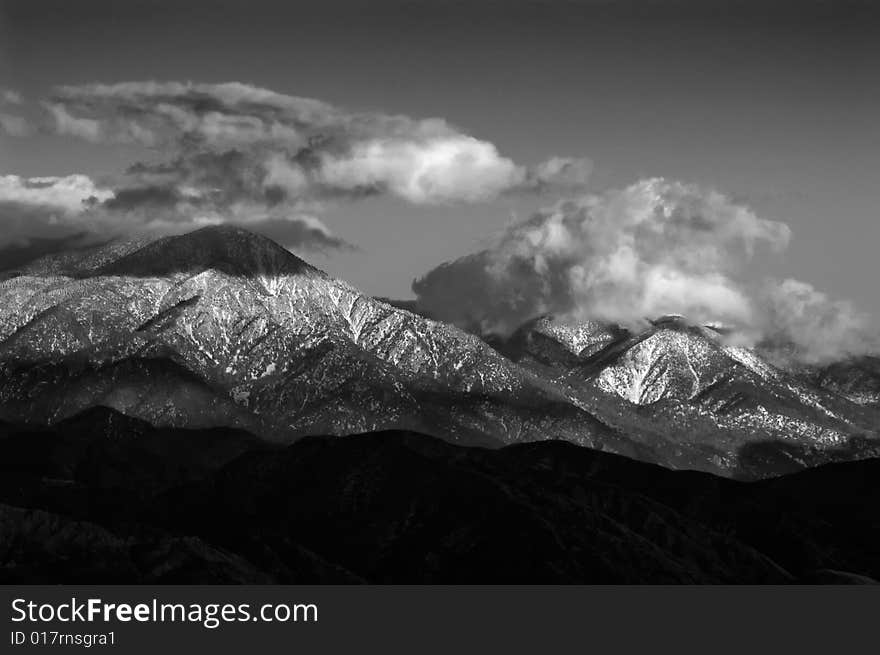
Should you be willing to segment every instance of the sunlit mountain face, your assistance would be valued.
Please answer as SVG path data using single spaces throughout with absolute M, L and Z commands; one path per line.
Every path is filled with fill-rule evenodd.
M 219 226 L 167 238 L 123 240 L 41 259 L 4 274 L 2 285 L 3 320 L 0 347 L 2 416 L 9 422 L 51 425 L 93 407 L 108 407 L 161 428 L 244 428 L 271 443 L 289 443 L 308 434 L 350 434 L 383 429 L 411 429 L 464 445 L 485 446 L 558 439 L 675 468 L 693 468 L 735 477 L 766 477 L 829 461 L 867 457 L 875 452 L 877 410 L 870 400 L 875 379 L 861 368 L 848 377 L 839 367 L 798 373 L 778 368 L 758 350 L 730 345 L 723 330 L 691 324 L 682 316 L 660 317 L 640 332 L 598 322 L 567 326 L 547 317 L 531 321 L 507 338 L 484 338 L 375 299 L 317 269 L 270 240 L 239 228 Z

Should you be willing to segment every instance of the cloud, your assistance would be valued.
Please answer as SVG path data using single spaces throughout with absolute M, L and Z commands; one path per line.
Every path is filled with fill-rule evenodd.
M 511 331 L 528 319 L 548 312 L 572 320 L 592 319 L 632 325 L 665 313 L 682 313 L 696 320 L 751 324 L 754 308 L 745 289 L 736 278 L 759 245 L 776 251 L 786 247 L 790 234 L 786 225 L 761 219 L 746 208 L 732 203 L 720 193 L 662 179 L 649 179 L 626 188 L 561 202 L 506 230 L 488 250 L 442 266 L 414 282 L 413 288 L 425 310 L 457 323 L 484 330 Z
M 459 201 L 471 202 L 490 199 L 521 184 L 524 179 L 524 171 L 510 160 L 500 156 L 494 145 L 470 137 L 454 135 L 436 137 L 425 141 L 387 140 L 378 139 L 355 144 L 342 155 L 323 155 L 318 174 L 320 182 L 326 186 L 345 190 L 368 189 L 386 191 L 417 204 Z
M 738 338 L 793 346 L 801 360 L 818 361 L 867 350 L 868 319 L 846 301 L 834 301 L 804 282 L 789 279 L 781 282 L 752 280 L 748 264 L 759 250 L 778 251 L 786 248 L 792 234 L 785 224 L 760 218 L 748 208 L 711 189 L 656 178 L 641 181 L 626 188 L 560 202 L 505 230 L 488 249 L 437 267 L 412 284 L 421 310 L 472 331 L 509 333 L 529 319 L 548 313 L 569 324 L 596 319 L 639 329 L 647 320 L 666 314 L 681 314 L 696 322 L 722 324 L 736 329 Z
M 127 142 L 153 147 L 172 155 L 163 165 L 145 165 L 140 172 L 164 175 L 165 183 L 194 186 L 210 176 L 217 185 L 252 200 L 263 195 L 292 202 L 391 194 L 415 203 L 476 202 L 490 199 L 504 193 L 543 191 L 585 183 L 590 169 L 588 161 L 556 157 L 531 169 L 501 155 L 492 143 L 467 135 L 440 118 L 417 119 L 374 112 L 349 112 L 317 100 L 286 95 L 238 83 L 198 84 L 171 82 L 129 82 L 111 85 L 98 84 L 60 87 L 45 104 L 56 132 L 92 141 Z
M 44 177 L 24 178 L 14 175 L 0 176 L 0 247 L 14 245 L 23 247 L 28 245 L 32 238 L 61 238 L 82 230 L 81 215 L 88 210 L 89 202 L 99 202 L 113 196 L 112 191 L 100 188 L 88 177 L 83 175 L 72 175 L 64 177 Z
M 57 179 L 38 194 L 30 188 L 39 182 L 12 177 L 3 190 L 6 241 L 48 236 L 54 238 L 66 229 L 121 233 L 150 231 L 174 233 L 222 222 L 243 225 L 275 237 L 290 247 L 327 251 L 353 247 L 332 233 L 318 217 L 332 203 L 388 193 L 416 204 L 486 201 L 509 193 L 541 193 L 586 184 L 591 164 L 585 160 L 555 157 L 530 169 L 503 156 L 492 143 L 472 137 L 439 118 L 416 119 L 377 112 L 350 112 L 314 99 L 295 97 L 238 83 L 127 82 L 58 87 L 37 105 L 44 110 L 44 122 L 33 127 L 24 118 L 0 112 L 0 127 L 9 134 L 25 137 L 37 130 L 93 142 L 144 146 L 150 158 L 134 163 L 107 188 L 99 190 L 84 175 Z M 70 201 L 62 207 L 49 193 L 61 194 L 65 188 Z M 5 93 L 6 102 L 20 102 L 21 97 Z
M 791 280 L 760 286 L 749 279 L 748 265 L 758 250 L 782 251 L 791 235 L 787 225 L 758 217 L 748 207 L 712 190 L 657 178 L 600 194 L 585 193 L 592 167 L 588 159 L 555 156 L 529 167 L 504 156 L 493 143 L 473 136 L 439 118 L 416 118 L 372 111 L 352 112 L 317 100 L 291 96 L 239 83 L 127 82 L 59 87 L 41 103 L 48 123 L 40 129 L 93 142 L 134 144 L 146 148 L 145 159 L 135 163 L 109 187 L 99 187 L 87 176 L 25 179 L 8 175 L 0 184 L 0 246 L 36 239 L 57 239 L 80 232 L 108 235 L 133 232 L 177 233 L 212 224 L 231 222 L 266 234 L 291 248 L 325 251 L 353 247 L 330 231 L 318 216 L 334 203 L 385 194 L 416 204 L 482 202 L 513 193 L 572 196 L 507 229 L 488 249 L 440 266 L 412 284 L 422 311 L 473 330 L 509 332 L 536 315 L 551 313 L 571 322 L 594 318 L 633 327 L 661 314 L 679 313 L 701 322 L 726 323 L 752 335 L 784 339 L 817 356 L 851 350 L 863 320 L 848 304 L 836 303 L 817 291 Z M 23 118 L 0 113 L 0 127 L 10 134 L 26 135 L 34 130 Z M 17 96 L 4 96 L 8 103 L 17 104 Z
M 187 200 L 186 195 L 180 190 L 172 186 L 144 186 L 140 187 L 123 188 L 114 192 L 113 196 L 104 201 L 101 205 L 106 209 L 114 211 L 129 211 L 137 209 L 164 210 L 174 208 Z
M 878 345 L 870 330 L 870 316 L 860 312 L 849 300 L 834 300 L 807 283 L 792 279 L 767 283 L 762 299 L 765 311 L 763 328 L 768 338 L 794 346 L 796 357 L 812 362 L 818 362 L 837 359 L 875 349 Z
M 91 198 L 107 199 L 113 196 L 112 191 L 100 188 L 86 175 L 71 175 L 64 177 L 37 177 L 25 178 L 15 175 L 0 176 L 0 202 L 9 203 L 18 203 L 44 207 L 59 214 L 68 215 L 78 214 L 86 208 L 86 201 Z
M 0 177 L 0 249 L 28 251 L 41 244 L 69 243 L 73 237 L 82 238 L 98 235 L 105 239 L 132 233 L 173 234 L 212 224 L 233 223 L 267 235 L 290 248 L 324 251 L 352 248 L 345 241 L 337 237 L 315 216 L 290 214 L 281 209 L 273 212 L 262 207 L 239 203 L 219 213 L 198 191 L 171 187 L 139 187 L 114 190 L 97 186 L 89 177 L 82 175 L 30 178 L 10 175 Z
M 44 105 L 51 115 L 54 121 L 54 128 L 58 134 L 77 137 L 94 142 L 99 142 L 105 138 L 100 122 L 98 120 L 87 118 L 79 118 L 72 116 L 62 104 L 54 104 L 48 103 Z
M 529 172 L 526 184 L 538 190 L 544 190 L 563 189 L 568 191 L 584 189 L 592 172 L 592 163 L 589 159 L 583 158 L 560 157 L 556 156 L 542 162 Z

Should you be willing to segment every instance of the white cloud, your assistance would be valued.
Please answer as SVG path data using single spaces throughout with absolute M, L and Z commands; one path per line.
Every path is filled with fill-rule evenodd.
M 75 174 L 63 177 L 37 177 L 25 178 L 15 175 L 0 176 L 0 203 L 18 203 L 49 208 L 66 215 L 77 215 L 86 209 L 85 201 L 91 198 L 105 200 L 113 196 L 113 192 L 107 189 L 99 188 L 88 176 Z
M 12 244 L 27 244 L 33 237 L 54 237 L 67 235 L 83 228 L 82 215 L 88 211 L 89 202 L 105 200 L 113 196 L 112 191 L 100 188 L 88 177 L 83 175 L 72 175 L 64 177 L 42 177 L 24 178 L 14 175 L 0 176 L 0 246 Z
M 877 346 L 869 332 L 870 320 L 868 316 L 858 311 L 849 300 L 834 300 L 807 283 L 789 278 L 781 281 L 771 281 L 764 290 L 763 305 L 765 309 L 763 328 L 769 337 L 794 345 L 797 350 L 796 355 L 811 361 L 825 361 L 863 352 Z
M 786 225 L 761 219 L 745 207 L 732 203 L 720 193 L 662 179 L 651 179 L 600 195 L 588 195 L 558 204 L 509 229 L 485 252 L 437 268 L 413 284 L 426 310 L 453 321 L 507 332 L 535 315 L 550 312 L 575 320 L 593 319 L 632 325 L 664 313 L 682 313 L 696 320 L 747 324 L 753 320 L 753 304 L 738 277 L 759 243 L 776 250 L 786 247 L 790 235 Z
M 356 144 L 342 156 L 327 155 L 320 170 L 320 180 L 330 186 L 346 189 L 379 187 L 415 203 L 464 201 L 471 202 L 489 199 L 520 184 L 524 178 L 524 170 L 509 159 L 501 157 L 493 144 L 465 136 L 437 137 L 426 141 L 376 140 Z
M 529 319 L 549 313 L 570 324 L 599 319 L 637 329 L 647 320 L 666 314 L 682 314 L 692 321 L 738 328 L 735 339 L 793 347 L 801 360 L 820 361 L 865 351 L 878 345 L 868 337 L 869 318 L 847 301 L 833 300 L 808 284 L 791 279 L 760 281 L 749 275 L 749 263 L 762 246 L 771 252 L 786 248 L 792 234 L 785 224 L 760 218 L 748 208 L 713 190 L 661 179 L 645 179 L 624 189 L 563 201 L 506 230 L 489 249 L 437 267 L 412 284 L 422 310 L 471 330 L 510 332 Z

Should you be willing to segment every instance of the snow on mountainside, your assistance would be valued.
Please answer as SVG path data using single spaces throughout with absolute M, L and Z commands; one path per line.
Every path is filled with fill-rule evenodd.
M 861 405 L 870 406 L 880 409 L 880 357 L 866 355 L 816 367 L 806 373 L 819 387 L 833 391 Z
M 678 468 L 696 468 L 729 475 L 762 476 L 829 460 L 872 454 L 878 413 L 828 389 L 777 369 L 751 350 L 728 346 L 717 330 L 689 325 L 681 317 L 664 317 L 639 334 L 593 322 L 569 328 L 546 317 L 530 322 L 506 340 L 496 339 L 493 347 L 480 338 L 371 297 L 317 269 L 266 238 L 233 227 L 221 226 L 152 241 L 141 239 L 45 258 L 0 277 L 0 421 L 53 423 L 94 406 L 106 406 L 160 426 L 196 428 L 222 426 L 242 428 L 283 443 L 305 434 L 343 434 L 392 428 L 416 430 L 469 445 L 487 445 L 557 438 Z
M 723 472 L 739 467 L 739 474 L 750 477 L 767 468 L 791 470 L 830 459 L 875 453 L 873 442 L 877 438 L 878 413 L 799 376 L 795 376 L 773 366 L 754 351 L 725 343 L 724 336 L 712 328 L 690 325 L 682 317 L 666 317 L 635 333 L 595 323 L 571 327 L 560 325 L 547 316 L 524 327 L 500 348 L 515 361 L 566 388 L 571 397 L 580 399 L 591 413 L 639 441 L 659 444 L 656 449 L 666 453 L 676 466 L 701 468 Z
M 111 244 L 88 252 L 39 260 L 0 283 L 0 301 L 6 309 L 0 323 L 0 403 L 3 419 L 56 421 L 92 405 L 103 404 L 158 424 L 184 426 L 235 425 L 281 440 L 312 432 L 346 433 L 402 426 L 483 445 L 555 437 L 628 451 L 625 441 L 536 375 L 525 372 L 472 335 L 376 301 L 343 282 L 330 277 L 269 240 L 237 228 L 213 227 L 148 243 Z

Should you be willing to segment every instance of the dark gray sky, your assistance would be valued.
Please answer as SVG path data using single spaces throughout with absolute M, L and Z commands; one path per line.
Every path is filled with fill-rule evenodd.
M 766 266 L 774 274 L 801 278 L 880 317 L 877 252 L 880 241 L 880 21 L 870 2 L 667 0 L 501 1 L 323 0 L 319 2 L 107 0 L 2 0 L 0 86 L 17 89 L 29 100 L 45 96 L 53 85 L 134 80 L 239 81 L 289 94 L 316 98 L 351 109 L 443 118 L 469 134 L 494 143 L 503 154 L 527 165 L 554 155 L 587 156 L 595 162 L 592 190 L 623 186 L 650 175 L 710 185 L 750 204 L 760 216 L 788 223 L 794 235 L 789 249 Z M 542 204 L 541 199 L 521 198 L 467 205 L 414 206 L 402 200 L 379 197 L 331 206 L 321 220 L 361 251 L 313 257 L 315 263 L 375 294 L 407 297 L 412 279 L 442 262 L 468 253 L 510 221 Z M 118 171 L 142 157 L 137 148 L 91 144 L 48 134 L 19 140 L 0 134 L 0 173 L 27 175 L 101 174 Z

